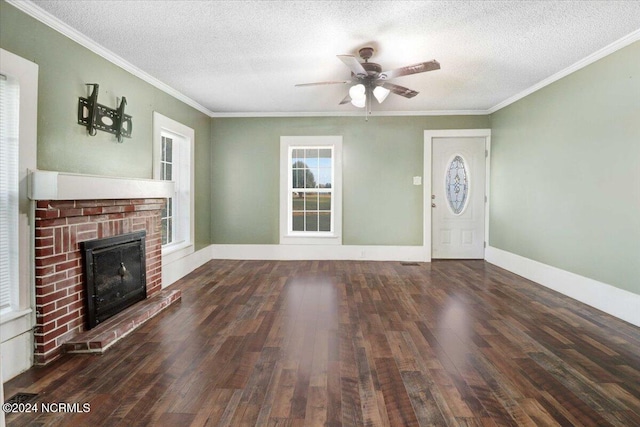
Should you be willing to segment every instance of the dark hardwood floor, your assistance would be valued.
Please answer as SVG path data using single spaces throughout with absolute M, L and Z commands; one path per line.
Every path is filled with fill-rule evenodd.
M 37 402 L 90 403 L 90 413 L 9 414 L 8 425 L 65 426 L 159 425 L 282 426 L 322 425 L 335 426 L 555 425 L 640 426 L 640 329 L 482 261 L 442 261 L 406 267 L 397 262 L 325 262 L 211 261 L 175 285 L 183 290 L 182 302 L 175 304 L 119 343 L 102 356 L 67 355 L 47 367 L 30 370 L 5 385 L 5 398 L 17 392 L 38 393 Z

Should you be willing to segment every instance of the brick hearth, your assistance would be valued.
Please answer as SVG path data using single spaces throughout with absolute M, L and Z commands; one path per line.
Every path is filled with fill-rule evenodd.
M 118 341 L 127 335 L 157 314 L 181 298 L 181 291 L 176 289 L 174 290 L 165 290 L 158 293 L 151 298 L 148 298 L 119 313 L 92 329 L 79 334 L 63 344 L 63 351 L 66 353 L 88 353 L 101 354 Z
M 85 330 L 85 292 L 80 242 L 142 230 L 146 230 L 146 258 L 147 298 L 151 297 L 160 291 L 162 273 L 160 215 L 165 199 L 153 199 L 50 201 L 38 200 L 36 208 L 35 235 L 36 303 L 37 317 L 35 333 L 36 348 L 34 358 L 36 364 L 45 364 L 57 358 L 62 353 L 62 345 Z

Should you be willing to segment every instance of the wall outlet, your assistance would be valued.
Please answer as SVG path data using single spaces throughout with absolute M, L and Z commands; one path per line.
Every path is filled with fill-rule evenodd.
M 422 177 L 420 176 L 414 176 L 413 179 L 413 185 L 420 186 L 418 185 L 422 185 Z

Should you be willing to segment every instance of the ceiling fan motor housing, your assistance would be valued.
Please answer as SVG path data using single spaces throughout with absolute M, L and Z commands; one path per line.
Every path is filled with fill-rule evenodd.
M 366 61 L 373 55 L 374 49 L 371 47 L 362 47 L 358 52 L 361 58 Z
M 361 64 L 370 76 L 379 74 L 382 70 L 381 66 L 376 63 L 372 63 L 366 62 Z
M 363 68 L 367 71 L 367 76 L 363 77 L 356 76 L 353 72 L 352 77 L 356 78 L 363 84 L 368 87 L 372 85 L 372 84 L 378 77 L 382 70 L 381 66 L 376 63 L 372 63 L 366 62 L 361 64 Z

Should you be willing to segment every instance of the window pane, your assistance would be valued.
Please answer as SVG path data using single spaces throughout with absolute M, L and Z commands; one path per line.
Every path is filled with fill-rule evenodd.
M 162 137 L 161 148 L 161 160 L 162 162 L 166 161 L 166 137 Z
M 304 213 L 302 212 L 293 212 L 292 215 L 292 230 L 295 231 L 304 231 Z
M 293 149 L 292 152 L 292 164 L 297 164 L 295 163 L 300 162 L 304 163 L 304 150 L 302 149 Z
M 169 243 L 173 242 L 173 222 L 171 218 L 168 218 L 167 221 L 167 243 Z
M 332 172 L 330 168 L 320 168 L 318 172 L 318 187 L 321 188 L 331 188 L 332 186 Z
M 318 188 L 318 175 L 319 175 L 317 167 L 315 167 L 307 170 L 305 177 L 306 177 L 306 188 Z
M 320 163 L 322 164 L 326 164 L 326 162 L 329 162 L 330 164 L 331 154 L 332 149 L 320 149 L 319 152 Z
M 165 178 L 163 179 L 171 181 L 172 179 L 172 164 L 170 163 L 166 163 L 165 166 Z
M 316 163 L 317 165 L 318 151 L 320 150 L 316 149 L 305 149 L 305 158 L 309 161 L 313 161 L 315 166 Z
M 305 196 L 305 210 L 308 211 L 315 210 L 313 211 L 318 210 L 318 202 L 319 200 L 318 193 L 312 192 L 314 193 L 306 193 Z
M 300 211 L 304 210 L 304 193 L 298 192 L 292 192 L 292 211 Z
M 174 199 L 171 198 L 167 199 L 167 215 L 165 215 L 169 217 L 173 216 L 173 200 Z
M 306 224 L 305 225 L 305 231 L 318 231 L 318 212 L 307 212 L 305 215 Z
M 330 211 L 331 209 L 332 193 L 319 193 L 319 195 L 318 210 L 325 211 Z
M 319 231 L 324 231 L 326 232 L 331 231 L 331 212 L 319 212 Z
M 305 170 L 306 169 L 295 169 L 295 167 L 292 171 L 292 180 L 293 188 L 305 188 L 304 184 Z M 299 164 L 302 166 L 305 164 L 301 163 Z
M 304 163 L 308 168 L 315 169 L 318 167 L 318 161 L 317 157 L 313 157 L 315 158 L 306 158 L 304 161 Z
M 164 140 L 166 141 L 166 147 L 165 149 L 166 151 L 164 160 L 168 162 L 172 162 L 172 142 L 173 142 L 171 138 L 166 138 L 165 136 Z
M 165 218 L 164 217 L 161 221 L 161 231 L 162 241 L 162 245 L 164 245 L 168 243 L 167 236 L 167 219 Z

